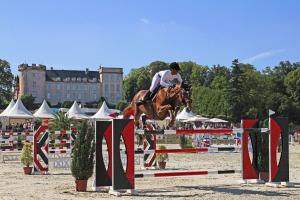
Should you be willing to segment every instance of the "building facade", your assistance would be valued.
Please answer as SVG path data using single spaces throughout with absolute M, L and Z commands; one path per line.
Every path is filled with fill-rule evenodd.
M 96 71 L 90 71 L 87 67 L 84 71 L 68 70 L 55 70 L 52 68 L 48 70 L 45 65 L 40 65 L 32 64 L 31 66 L 27 64 L 22 64 L 18 66 L 19 74 L 17 88 L 16 86 L 18 96 L 25 94 L 32 94 L 35 98 L 35 103 L 41 103 L 45 99 L 53 105 L 67 101 L 78 101 L 84 103 L 98 101 L 100 97 L 104 97 L 108 102 L 114 104 L 121 100 L 122 96 L 123 68 L 115 68 L 101 67 Z

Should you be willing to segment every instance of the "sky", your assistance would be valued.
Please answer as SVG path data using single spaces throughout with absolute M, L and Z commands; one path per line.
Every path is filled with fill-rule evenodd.
M 100 65 L 106 67 L 123 67 L 126 75 L 132 68 L 141 67 L 158 60 L 168 62 L 179 61 L 191 61 L 204 65 L 211 66 L 215 64 L 230 66 L 232 60 L 237 58 L 242 62 L 253 64 L 259 71 L 267 66 L 274 66 L 284 59 L 293 62 L 300 62 L 300 1 L 294 0 L 263 0 L 157 0 L 88 0 L 84 1 L 70 0 L 18 0 L 0 0 L 0 59 L 4 59 L 10 62 L 13 73 L 17 74 L 17 66 L 22 63 L 33 64 L 45 64 L 48 68 L 61 69 L 83 70 L 87 68 L 95 71 Z

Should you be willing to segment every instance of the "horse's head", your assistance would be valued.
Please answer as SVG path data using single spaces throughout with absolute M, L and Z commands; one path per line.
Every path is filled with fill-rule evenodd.
M 191 109 L 192 104 L 191 93 L 192 89 L 191 85 L 190 85 L 183 81 L 181 85 L 182 93 L 183 96 L 182 100 L 183 98 L 182 103 L 183 103 L 189 112 Z
M 187 106 L 187 110 L 191 110 L 191 105 L 192 101 L 190 97 L 191 91 L 191 86 L 183 83 L 183 84 L 180 85 L 178 84 L 168 92 L 170 92 L 170 98 L 176 101 L 176 105 L 178 105 L 183 104 L 186 108 Z

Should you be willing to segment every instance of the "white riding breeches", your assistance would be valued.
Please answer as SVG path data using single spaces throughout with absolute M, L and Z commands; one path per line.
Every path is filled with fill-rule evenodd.
M 160 83 L 161 78 L 159 74 L 157 73 L 156 73 L 153 78 L 152 81 L 150 88 L 150 92 L 153 92 Z

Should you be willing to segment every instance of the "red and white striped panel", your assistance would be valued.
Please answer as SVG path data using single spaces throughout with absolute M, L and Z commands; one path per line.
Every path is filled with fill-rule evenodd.
M 162 177 L 179 176 L 188 176 L 201 175 L 218 174 L 226 174 L 241 173 L 241 170 L 198 170 L 196 171 L 171 171 L 152 173 L 147 173 L 135 174 L 135 178 L 152 177 Z
M 213 148 L 215 147 L 212 147 L 208 148 L 195 148 L 177 149 L 169 149 L 157 150 L 159 149 L 153 150 L 146 150 L 145 153 L 150 153 L 154 151 L 157 153 L 189 153 L 206 152 L 224 152 L 228 151 L 232 152 L 236 151 L 240 151 L 240 148 L 234 147 L 219 147 Z

